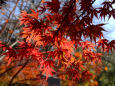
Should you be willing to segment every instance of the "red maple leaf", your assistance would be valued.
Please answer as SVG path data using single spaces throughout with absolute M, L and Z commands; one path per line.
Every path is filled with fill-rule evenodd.
M 45 67 L 44 68 L 42 74 L 44 75 L 45 73 L 46 77 L 46 81 L 47 80 L 49 75 L 53 76 L 52 72 L 55 72 L 49 65 Z

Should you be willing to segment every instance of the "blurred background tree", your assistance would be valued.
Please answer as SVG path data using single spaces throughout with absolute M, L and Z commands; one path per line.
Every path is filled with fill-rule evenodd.
M 99 76 L 98 76 L 96 80 L 98 81 L 99 86 L 115 86 L 115 53 L 113 52 L 108 53 L 110 54 L 104 53 L 102 54 L 104 54 L 102 58 L 102 66 L 103 70 Z

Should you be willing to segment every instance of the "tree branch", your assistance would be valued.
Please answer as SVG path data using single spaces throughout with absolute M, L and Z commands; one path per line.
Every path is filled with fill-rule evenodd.
M 24 68 L 28 63 L 29 62 L 29 58 L 24 64 L 22 67 L 22 68 L 19 69 L 16 73 L 11 79 L 8 85 L 8 86 L 12 86 L 12 83 L 15 78 Z
M 8 21 L 9 20 L 11 15 L 15 10 L 18 4 L 19 0 L 17 0 L 16 4 L 13 9 L 10 13 L 8 17 Z M 0 32 L 0 37 L 5 29 L 6 29 L 8 22 L 6 22 Z
M 0 77 L 2 77 L 2 75 L 3 75 L 14 68 L 16 68 L 18 66 L 22 66 L 22 64 L 20 64 L 16 66 L 13 66 L 7 69 L 2 73 L 1 72 Z

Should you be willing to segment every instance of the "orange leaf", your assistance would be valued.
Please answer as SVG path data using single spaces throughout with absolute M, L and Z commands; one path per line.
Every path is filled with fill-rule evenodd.
M 13 32 L 13 30 L 9 30 L 9 33 L 12 34 Z
M 44 3 L 46 1 L 42 0 L 41 3 Z
M 4 11 L 3 13 L 0 14 L 5 15 Z
M 5 22 L 8 23 L 8 19 L 7 18 Z
M 106 65 L 104 69 L 105 69 L 106 72 L 108 69 L 108 67 Z

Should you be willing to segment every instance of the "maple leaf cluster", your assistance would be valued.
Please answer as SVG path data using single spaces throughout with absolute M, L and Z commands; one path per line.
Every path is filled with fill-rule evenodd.
M 96 53 L 95 47 L 102 47 L 104 51 L 112 50 L 115 49 L 115 42 L 114 40 L 108 43 L 107 39 L 103 39 L 103 35 L 102 31 L 106 31 L 101 27 L 105 24 L 100 24 L 94 25 L 92 22 L 93 17 L 96 16 L 98 19 L 98 14 L 100 14 L 100 16 L 105 18 L 106 15 L 109 15 L 109 17 L 113 16 L 115 19 L 114 11 L 112 7 L 113 2 L 115 1 L 109 2 L 105 2 L 103 3 L 103 7 L 99 8 L 95 8 L 91 5 L 93 4 L 95 0 L 79 0 L 81 1 L 73 0 L 62 1 L 56 0 L 50 0 L 52 1 L 47 1 L 42 3 L 42 4 L 37 11 L 35 11 L 31 9 L 31 13 L 27 13 L 26 11 L 22 11 L 21 15 L 20 16 L 20 25 L 23 25 L 23 30 L 20 34 L 20 37 L 24 38 L 27 41 L 21 41 L 17 44 L 19 44 L 15 49 L 7 46 L 0 42 L 0 46 L 3 50 L 7 50 L 7 52 L 3 54 L 6 55 L 9 59 L 13 58 L 21 60 L 21 59 L 25 58 L 27 59 L 31 57 L 32 59 L 37 60 L 39 66 L 39 70 L 43 73 L 42 74 L 46 75 L 46 79 L 47 79 L 49 75 L 53 75 L 60 76 L 65 74 L 69 77 L 67 78 L 74 80 L 78 80 L 82 79 L 83 81 L 91 78 L 92 74 L 88 69 L 86 65 L 89 63 L 95 64 L 96 63 L 101 63 L 101 53 Z M 75 54 L 73 54 L 77 52 L 75 51 L 78 47 L 82 47 L 82 51 Z M 90 38 L 91 41 L 84 41 L 83 42 L 82 37 L 86 39 Z M 80 5 L 80 9 L 77 7 L 77 3 L 81 4 Z M 80 14 L 78 13 L 79 11 L 83 13 Z M 101 39 L 98 41 L 97 43 L 97 39 Z M 95 44 L 91 42 L 93 42 L 94 40 Z M 105 50 L 105 45 L 107 49 Z M 108 9 L 112 9 L 111 11 Z

